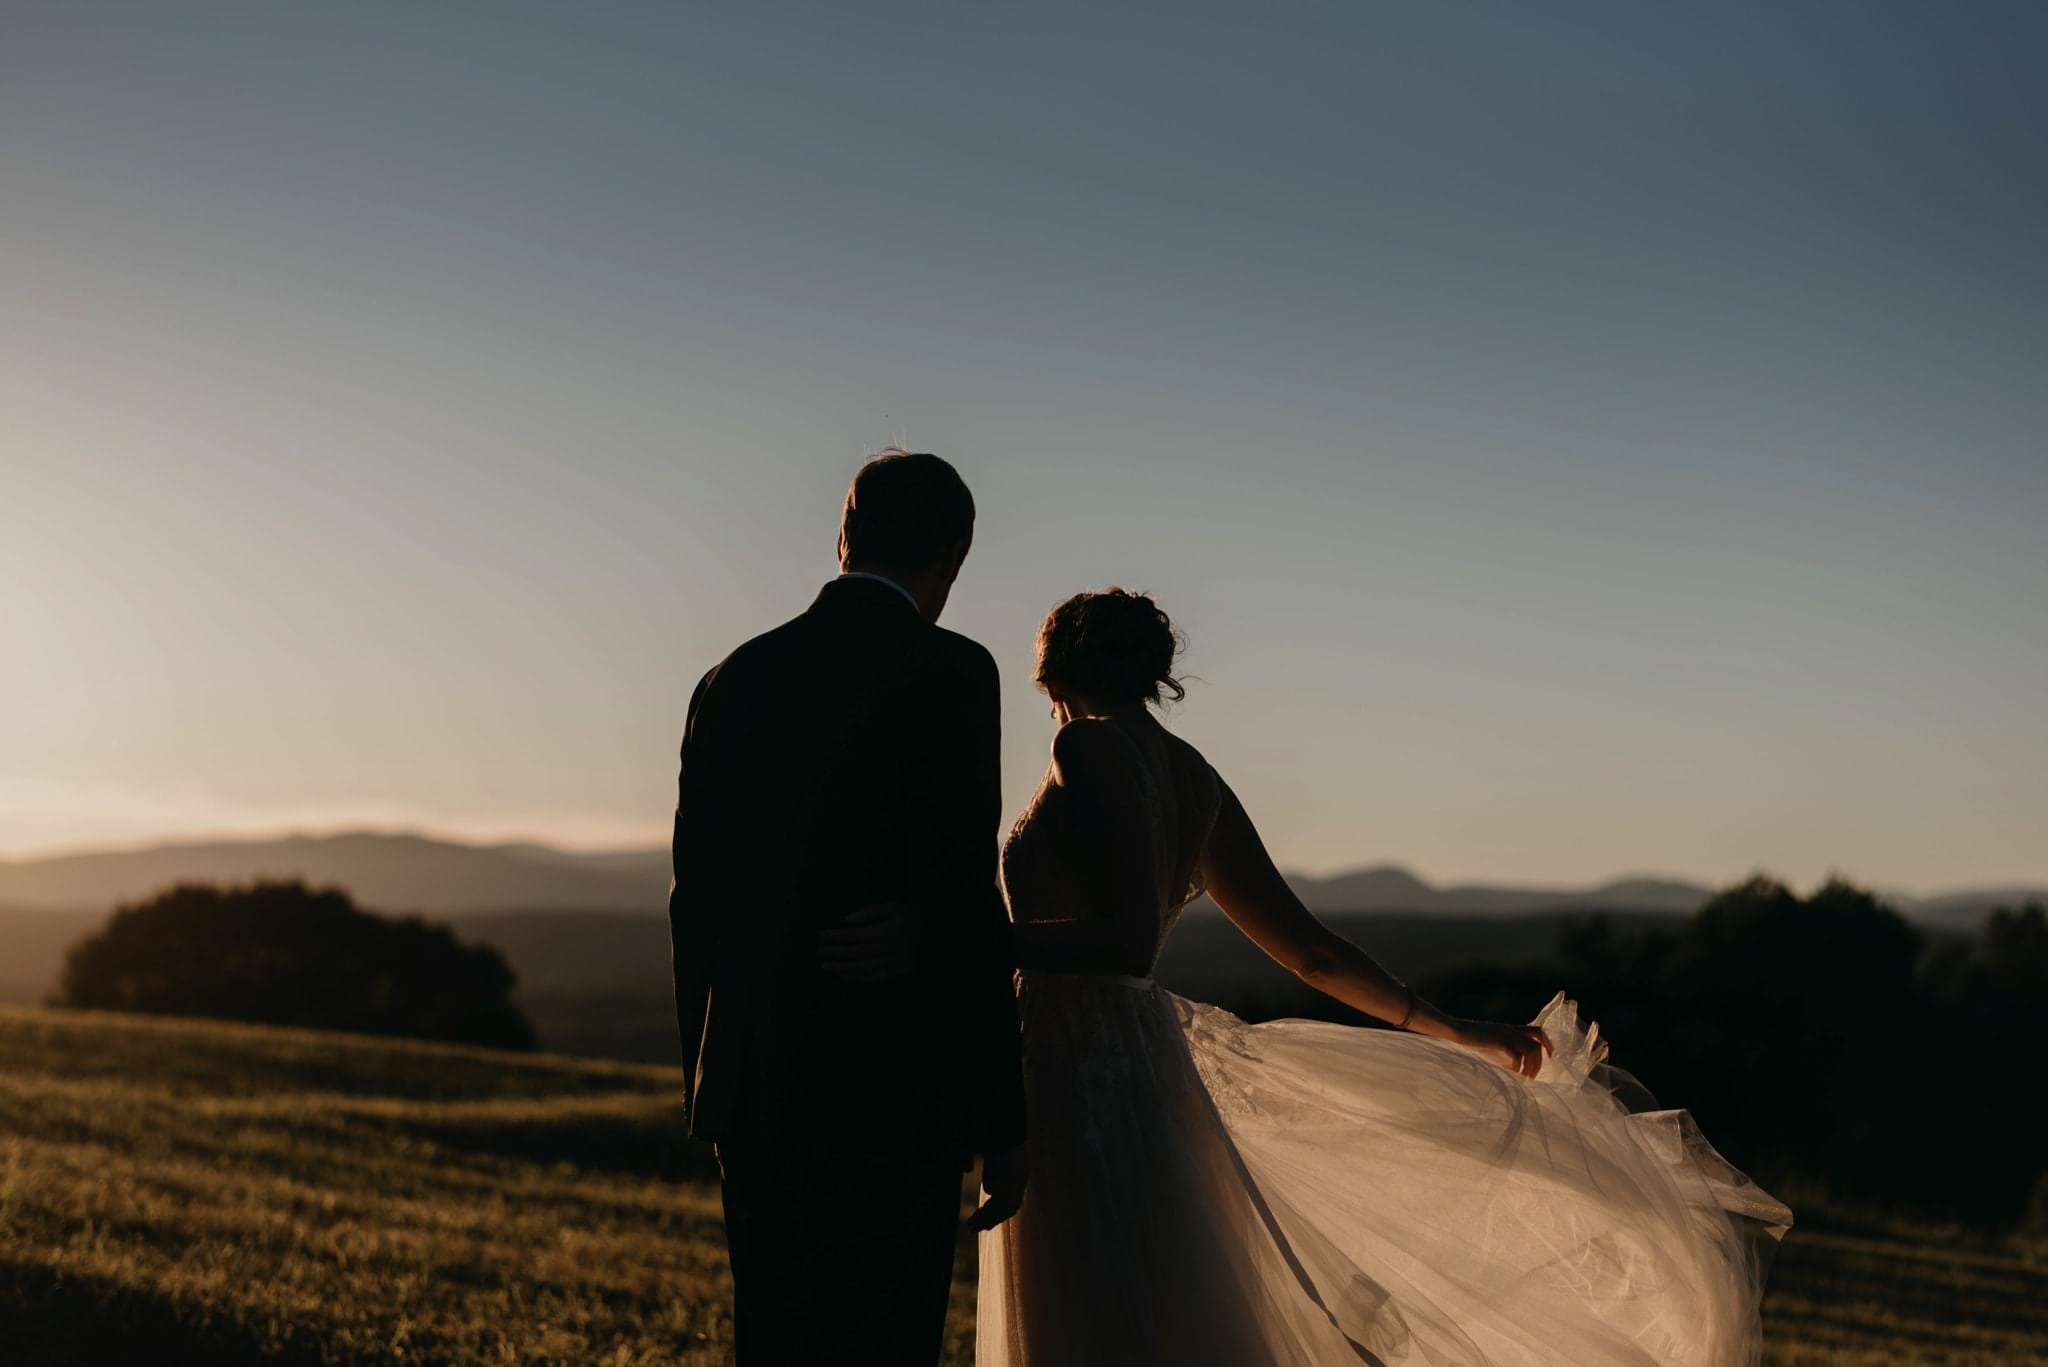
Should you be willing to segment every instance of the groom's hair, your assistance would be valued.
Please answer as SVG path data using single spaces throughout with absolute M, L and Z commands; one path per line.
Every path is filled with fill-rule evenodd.
M 889 448 L 874 456 L 855 476 L 846 495 L 841 525 L 846 565 L 865 564 L 911 570 L 928 566 L 956 547 L 971 541 L 975 514 L 974 499 L 953 466 L 936 455 Z

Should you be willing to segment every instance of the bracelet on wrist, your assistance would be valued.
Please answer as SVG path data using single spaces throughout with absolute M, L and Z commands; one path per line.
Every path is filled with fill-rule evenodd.
M 1404 1015 L 1394 1028 L 1403 1030 L 1407 1029 L 1415 1014 L 1419 1000 L 1413 986 L 1407 986 L 1407 1008 Z

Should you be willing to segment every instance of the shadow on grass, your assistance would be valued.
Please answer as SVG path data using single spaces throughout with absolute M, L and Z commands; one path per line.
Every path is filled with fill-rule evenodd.
M 204 1363 L 235 1367 L 245 1363 L 292 1367 L 335 1362 L 327 1345 L 305 1330 L 293 1329 L 282 1337 L 257 1334 L 252 1328 L 203 1307 L 179 1304 L 151 1291 L 95 1275 L 64 1272 L 33 1263 L 0 1260 L 0 1356 L 11 1367 L 68 1367 L 99 1363 Z

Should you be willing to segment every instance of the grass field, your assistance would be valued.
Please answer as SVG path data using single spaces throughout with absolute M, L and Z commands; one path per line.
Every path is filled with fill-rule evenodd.
M 725 1360 L 727 1286 L 714 1174 L 704 1154 L 680 1142 L 675 1073 L 659 1069 L 220 1025 L 0 1009 L 0 1363 L 717 1363 Z M 2048 1246 L 1808 1215 L 1779 1255 L 1768 1310 L 1772 1361 L 1793 1364 L 2048 1362 Z M 962 1246 L 947 1361 L 971 1362 L 972 1248 Z

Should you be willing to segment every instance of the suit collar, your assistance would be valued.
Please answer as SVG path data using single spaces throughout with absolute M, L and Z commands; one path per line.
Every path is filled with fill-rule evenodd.
M 859 606 L 907 616 L 923 623 L 922 615 L 906 592 L 892 582 L 871 577 L 843 576 L 824 584 L 813 607 L 836 605 Z
M 875 582 L 883 584 L 895 590 L 915 610 L 919 610 L 915 596 L 908 588 L 898 581 L 885 575 L 870 572 L 854 571 L 843 571 L 840 578 Z

